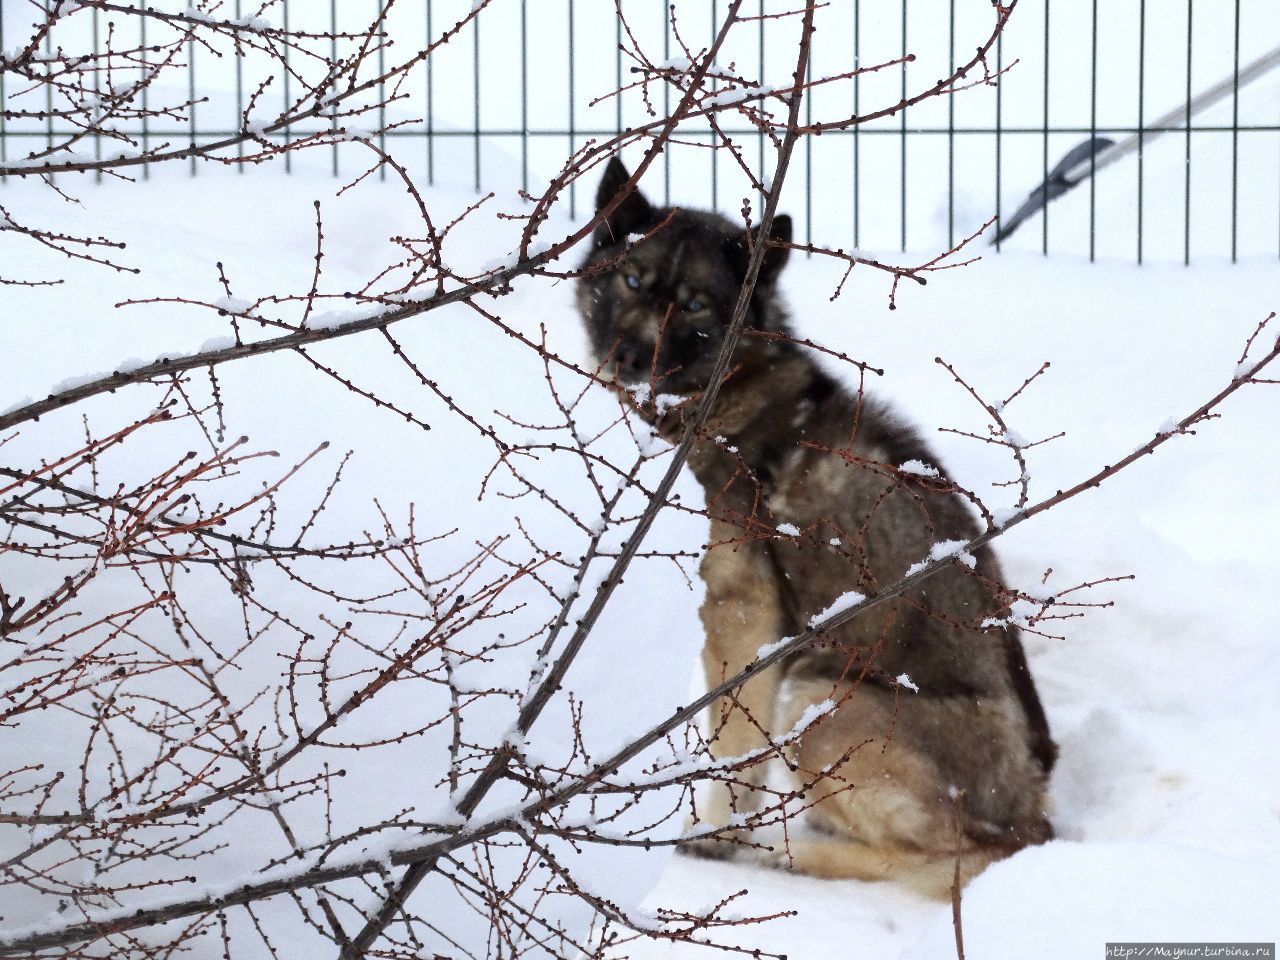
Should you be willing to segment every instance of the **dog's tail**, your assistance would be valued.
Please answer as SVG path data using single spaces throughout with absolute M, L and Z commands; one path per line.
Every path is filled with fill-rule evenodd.
M 775 865 L 826 879 L 857 879 L 871 881 L 889 880 L 900 883 L 930 898 L 944 900 L 951 899 L 953 887 L 958 883 L 961 889 L 988 865 L 1009 855 L 1013 851 L 1006 845 L 978 845 L 950 853 L 936 853 L 901 847 L 877 847 L 834 836 L 814 838 L 792 838 L 785 849 L 775 851 L 770 855 Z

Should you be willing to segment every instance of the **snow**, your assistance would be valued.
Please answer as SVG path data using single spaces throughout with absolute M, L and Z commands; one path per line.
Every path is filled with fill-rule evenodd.
M 21 169 L 36 169 L 53 163 L 72 162 L 90 162 L 94 159 L 89 155 L 82 152 L 68 149 L 60 151 L 51 156 L 16 158 L 10 158 L 6 160 L 6 166 Z M 125 151 L 118 151 L 122 154 L 128 153 Z
M 787 644 L 795 638 L 784 636 L 777 640 L 760 646 L 756 652 L 756 660 L 763 659 L 773 654 L 773 653 Z
M 1058 841 L 990 868 L 965 896 L 965 928 L 972 956 L 1013 956 L 1020 939 L 1042 928 L 1041 956 L 1075 956 L 1108 940 L 1170 937 L 1276 939 L 1271 891 L 1280 887 L 1280 785 L 1271 734 L 1280 724 L 1280 659 L 1274 650 L 1271 561 L 1280 526 L 1265 478 L 1280 468 L 1272 427 L 1275 398 L 1266 387 L 1248 387 L 1188 441 L 1144 459 L 1103 487 L 1019 527 L 995 545 L 1011 581 L 1030 592 L 1052 566 L 1046 595 L 1083 580 L 1133 572 L 1139 580 L 1092 591 L 1116 606 L 1052 626 L 1061 641 L 1027 633 L 1027 650 L 1063 755 L 1051 786 Z M 1067 429 L 1067 438 L 1026 452 L 1036 469 L 1032 497 L 1049 495 L 1150 438 L 1150 424 L 1184 415 L 1222 386 L 1243 340 L 1274 302 L 1275 267 L 1270 261 L 1173 267 L 1081 262 L 1006 253 L 911 291 L 889 315 L 880 278 L 854 277 L 845 297 L 861 306 L 855 325 L 825 297 L 835 279 L 826 264 L 794 258 L 782 279 L 801 333 L 887 368 L 876 389 L 922 427 L 949 475 L 972 490 L 1009 475 L 1010 452 L 935 430 L 942 426 L 982 431 L 984 412 L 938 375 L 932 357 L 940 353 L 992 393 L 1013 388 L 1048 355 L 1056 372 L 1015 400 L 1020 424 L 1037 436 Z M 224 255 L 238 284 L 268 291 L 284 277 L 305 287 L 310 274 L 281 256 L 287 250 L 303 265 L 312 251 L 309 200 L 333 191 L 326 179 L 202 175 L 194 202 L 185 179 L 155 176 L 144 191 L 109 184 L 88 193 L 93 211 L 128 233 L 138 262 L 155 266 L 141 280 L 84 273 L 89 287 L 5 293 L 17 316 L 38 302 L 63 303 L 43 326 L 10 325 L 4 337 L 25 362 L 8 369 L 1 407 L 82 370 L 130 368 L 121 353 L 149 354 L 160 337 L 179 355 L 227 337 L 209 313 L 110 309 L 134 291 L 201 294 L 210 257 Z M 857 950 L 883 956 L 940 956 L 951 932 L 948 910 L 894 886 L 818 880 L 742 865 L 609 851 L 585 875 L 626 904 L 637 904 L 657 880 L 644 909 L 692 907 L 743 888 L 751 890 L 738 912 L 800 912 L 740 934 L 751 947 L 822 959 Z M 437 448 L 388 428 L 362 435 L 367 410 L 282 358 L 226 367 L 219 375 L 236 424 L 246 422 L 255 384 L 266 378 L 278 386 L 270 407 L 249 423 L 256 442 L 296 453 L 321 438 L 360 440 L 352 489 L 398 488 L 432 500 L 451 523 L 478 510 L 471 471 L 486 463 L 456 434 Z M 614 743 L 684 698 L 701 634 L 695 590 L 655 563 L 628 574 L 624 604 L 608 623 L 613 641 L 650 654 L 627 659 L 637 695 L 620 695 L 605 660 L 575 666 L 575 691 L 605 690 L 609 710 L 627 709 L 601 737 Z M 470 409 L 522 409 L 543 390 L 541 365 L 525 372 L 492 341 L 477 338 L 472 316 L 441 311 L 403 327 L 433 358 L 433 370 Z M 372 219 L 398 230 L 399 198 L 370 184 L 350 208 L 331 202 L 325 231 L 348 252 L 332 261 L 334 289 L 348 287 L 368 266 Z M 556 331 L 567 353 L 587 359 L 567 285 L 517 286 L 503 316 Z M 193 249 L 166 226 L 168 209 L 188 204 L 190 224 L 212 237 L 234 208 L 261 225 L 222 243 L 201 238 Z M 356 376 L 384 377 L 385 353 L 350 337 L 326 355 Z M 94 407 L 101 422 L 155 403 L 149 395 L 124 391 Z M 422 785 L 416 764 L 381 771 L 387 802 Z M 495 681 L 494 664 L 458 663 L 458 687 L 481 692 Z M 702 543 L 695 520 L 672 515 L 666 543 Z M 631 944 L 633 956 L 688 958 L 698 947 Z M 1039 336 L 1031 341 L 1011 334 L 1028 303 L 1036 303 Z M 986 494 L 998 527 L 1016 512 L 996 489 Z M 1129 357 L 1146 350 L 1161 376 L 1140 378 Z M 313 325 L 347 322 L 381 307 L 373 305 L 312 320 Z M 437 188 L 429 202 L 455 210 L 471 198 Z M 245 849 L 225 856 L 226 877 L 254 864 Z M 15 268 L 46 269 L 49 263 L 16 246 Z M 28 221 L 61 209 L 27 194 Z M 50 416 L 40 428 L 77 433 L 74 418 Z M 534 754 L 559 757 L 554 723 Z M 43 920 L 19 906 L 7 914 L 15 927 Z M 498 528 L 503 515 L 485 502 L 478 517 Z M 603 389 L 592 401 L 603 415 L 617 406 Z M 697 504 L 701 493 L 686 481 L 681 502 Z M 492 720 L 494 737 L 510 727 L 510 714 Z M 823 617 L 861 599 L 846 594 Z M 494 247 L 475 242 L 476 263 Z M 1232 320 L 1203 324 L 1208 312 Z
M 913 564 L 907 569 L 905 576 L 910 576 L 925 568 L 929 564 L 945 558 L 953 557 L 972 570 L 976 564 L 976 559 L 964 550 L 968 541 L 958 540 L 953 541 L 938 541 L 933 544 L 926 559 Z
M 627 385 L 624 388 L 631 397 L 636 405 L 642 406 L 647 403 L 651 395 L 651 387 L 646 383 L 639 383 Z
M 340 141 L 348 141 L 355 142 L 372 140 L 375 136 L 375 132 L 371 130 L 348 125 L 333 135 L 333 139 Z
M 275 27 L 268 19 L 261 17 L 249 15 L 245 15 L 232 22 L 238 26 L 244 27 L 252 30 L 262 32 L 271 30 Z
M 964 898 L 963 925 L 966 955 L 991 960 L 1020 960 L 1030 955 L 1060 957 L 1102 956 L 1105 943 L 1273 942 L 1280 911 L 1280 889 L 1274 871 L 1249 860 L 1216 854 L 1175 844 L 1147 841 L 1081 843 L 1058 841 L 994 865 L 972 882 Z M 903 960 L 928 960 L 955 955 L 954 931 L 949 917 L 935 916 L 916 944 L 902 954 Z M 1034 911 L 1017 908 L 1021 903 L 1035 903 Z
M 203 23 L 208 23 L 212 24 L 218 22 L 217 18 L 211 16 L 204 11 L 200 10 L 193 5 L 189 5 L 183 12 L 183 15 L 188 18 Z
M 107 375 L 101 372 L 92 372 L 94 373 L 81 374 L 65 378 L 54 384 L 48 391 L 49 395 L 54 395 L 73 390 L 102 378 Z
M 782 739 L 785 742 L 791 741 L 803 733 L 813 724 L 836 709 L 836 702 L 830 699 L 826 699 L 817 703 L 809 704 L 797 719 L 792 728 Z
M 735 105 L 751 99 L 757 99 L 772 91 L 773 87 L 757 85 L 741 85 L 726 88 L 717 92 L 706 98 L 703 104 L 709 108 Z
M 897 469 L 901 473 L 914 475 L 931 478 L 936 478 L 940 476 L 939 470 L 935 467 L 925 463 L 917 459 L 913 459 L 900 464 Z
M 690 398 L 682 395 L 666 393 L 660 393 L 653 397 L 653 404 L 655 412 L 660 416 L 679 406 L 688 402 Z
M 311 315 L 306 322 L 306 328 L 312 330 L 335 330 L 348 325 L 376 317 L 395 308 L 381 303 L 371 302 L 349 310 L 337 311 L 326 311 Z
M 832 617 L 866 600 L 864 595 L 856 591 L 847 591 L 834 600 L 827 608 L 811 617 L 807 623 L 810 628 L 816 627 Z
M 1011 507 L 1000 507 L 990 511 L 992 519 L 993 526 L 997 528 L 1001 528 L 1020 512 L 1019 508 Z
M 253 305 L 250 301 L 230 296 L 223 296 L 213 301 L 213 306 L 218 310 L 233 314 L 245 316 L 250 314 Z
M 7 414 L 17 410 L 34 402 L 34 397 L 29 396 L 21 396 L 17 399 L 7 403 L 7 405 L 0 409 L 0 415 Z
M 113 372 L 124 374 L 128 373 L 148 365 L 153 361 L 135 357 L 132 357 L 116 363 L 113 367 Z
M 522 259 L 519 246 L 502 256 L 490 258 L 483 263 L 480 273 L 487 274 L 515 266 L 520 263 Z M 529 243 L 526 255 L 526 259 L 532 259 L 544 253 L 551 246 L 547 241 L 536 239 Z
M 197 349 L 193 348 L 188 350 L 174 350 L 166 351 L 156 355 L 152 362 L 160 363 L 187 358 L 195 354 Z
M 1271 479 L 1280 473 L 1275 387 L 1247 386 L 1194 434 L 1147 456 L 1105 485 L 1014 528 L 994 545 L 1011 584 L 1046 597 L 1082 581 L 1134 573 L 1138 580 L 1075 593 L 1076 599 L 1115 603 L 1023 635 L 1061 756 L 1050 787 L 1057 840 L 994 865 L 972 883 L 962 901 L 967 956 L 980 958 L 1101 956 L 1107 940 L 1280 940 L 1280 772 L 1274 740 L 1280 725 L 1280 654 L 1276 651 L 1274 561 L 1280 526 Z M 1233 367 L 1246 337 L 1277 302 L 1272 204 L 1246 204 L 1267 222 L 1241 246 L 1267 255 L 1132 265 L 1130 169 L 1117 165 L 1098 180 L 1100 262 L 1039 252 L 1035 227 L 1023 228 L 1010 251 L 902 291 L 891 315 L 883 275 L 859 268 L 833 305 L 838 267 L 793 255 L 781 282 L 800 334 L 886 369 L 871 387 L 923 430 L 937 461 L 903 463 L 900 472 L 933 478 L 944 471 L 985 499 L 998 529 L 1018 513 L 1005 482 L 1018 471 L 1009 450 L 938 430 L 952 427 L 988 437 L 986 412 L 936 368 L 935 355 L 953 363 L 985 397 L 1007 396 L 1048 358 L 1054 368 L 1007 405 L 1020 427 L 1004 436 L 1012 444 L 1066 430 L 1064 439 L 1026 450 L 1033 501 L 1054 494 L 1176 424 L 1246 367 Z M 203 169 L 196 180 L 158 169 L 147 184 L 76 185 L 85 216 L 25 180 L 4 185 L 5 205 L 25 224 L 49 222 L 125 238 L 143 277 L 120 276 L 43 254 L 9 230 L 0 237 L 0 264 L 19 275 L 68 277 L 64 289 L 3 288 L 5 365 L 0 408 L 12 409 L 96 370 L 134 370 L 165 345 L 173 358 L 230 344 L 227 321 L 206 308 L 112 307 L 129 297 L 184 296 L 210 304 L 222 293 L 210 264 L 224 258 L 238 290 L 307 289 L 314 251 L 312 198 L 324 199 L 328 290 L 352 289 L 402 253 L 386 237 L 419 229 L 400 189 L 371 178 L 346 198 L 333 197 L 340 182 L 299 166 L 295 177 L 257 168 L 242 176 Z M 399 519 L 411 499 L 421 508 L 416 536 L 461 524 L 465 542 L 508 531 L 519 515 L 550 543 L 580 546 L 579 538 L 527 504 L 478 497 L 478 481 L 494 456 L 396 370 L 379 338 L 349 337 L 314 353 L 360 383 L 373 383 L 431 419 L 432 439 L 372 416 L 361 400 L 286 355 L 220 369 L 229 422 L 263 448 L 298 458 L 323 438 L 358 449 L 331 525 L 342 534 L 376 525 L 374 495 Z M 608 849 L 574 857 L 585 883 L 648 919 L 661 907 L 694 909 L 746 889 L 737 914 L 796 914 L 715 935 L 748 948 L 816 960 L 858 955 L 923 959 L 955 955 L 950 909 L 891 885 L 819 880 L 750 865 Z M 566 684 L 584 700 L 592 749 L 618 743 L 687 698 L 701 643 L 700 583 L 657 561 L 633 569 L 600 631 L 609 642 L 574 666 Z M 421 316 L 396 328 L 460 404 L 515 440 L 491 412 L 549 417 L 543 369 L 461 306 Z M 460 822 L 447 797 L 428 782 L 445 740 L 427 735 L 380 762 L 377 751 L 332 751 L 352 773 L 334 786 L 340 818 L 356 798 L 370 817 L 412 805 L 425 822 Z M 517 282 L 501 314 L 531 336 L 544 323 L 556 350 L 588 362 L 569 283 Z M 281 849 L 270 823 L 255 822 L 200 869 L 229 884 Z M 1 437 L 7 463 L 84 438 L 78 407 Z M 513 250 L 520 227 L 462 223 L 449 256 L 477 275 L 496 251 Z M 533 653 L 512 666 L 480 661 L 458 651 L 457 689 L 477 695 L 497 684 L 525 690 Z M 467 156 L 424 196 L 442 224 L 474 201 Z M 146 387 L 124 389 L 87 407 L 97 430 L 151 410 L 159 396 Z M 848 191 L 842 179 L 829 204 L 815 203 L 814 241 L 847 244 Z M 529 753 L 567 763 L 571 725 L 567 711 L 534 728 Z M 667 510 L 656 541 L 676 550 L 705 542 L 705 521 Z M 629 943 L 624 951 L 640 960 L 708 960 L 724 953 L 693 944 Z M 65 730 L 52 722 L 3 747 L 57 762 Z M 398 717 L 423 718 L 431 704 L 390 697 L 387 714 L 358 719 L 361 733 L 395 730 Z M 4 905 L 6 932 L 47 922 L 48 903 L 17 899 Z M 471 735 L 493 743 L 512 727 L 511 710 L 477 711 Z M 961 156 L 956 165 L 962 213 L 990 163 Z M 29 594 L 35 576 L 11 554 L 0 557 L 6 591 Z M 313 315 L 308 326 L 319 330 L 378 315 L 383 305 Z M 618 415 L 614 396 L 592 389 L 582 415 L 596 425 Z M 939 207 L 912 209 L 912 244 L 936 237 Z M 705 167 L 672 178 L 682 202 L 707 196 Z M 509 196 L 518 165 L 494 152 L 484 171 L 508 176 L 485 185 Z M 1148 177 L 1183 160 L 1162 141 L 1148 149 Z M 896 238 L 896 181 L 869 199 L 892 209 L 881 242 Z M 212 612 L 229 611 L 225 586 L 197 593 Z M 513 810 L 511 795 L 496 795 L 473 823 Z M 154 457 L 187 448 L 188 435 L 155 439 Z M 1066 214 L 1053 216 L 1054 250 L 1071 244 Z M 866 249 L 877 260 L 922 262 L 937 250 L 916 255 Z M 725 164 L 720 199 L 731 215 L 744 190 L 729 189 Z M 599 526 L 597 507 L 588 526 L 615 546 L 626 531 Z M 813 620 L 818 622 L 864 599 L 851 591 Z M 1147 204 L 1148 218 L 1179 216 L 1180 203 Z M 702 502 L 687 474 L 676 488 L 686 506 Z M 665 446 L 638 427 L 641 454 L 656 454 Z M 1055 207 L 1066 212 L 1090 200 L 1082 189 Z M 546 476 L 561 482 L 573 471 L 548 460 Z M 247 701 L 254 683 L 242 677 L 229 693 Z M 529 588 L 519 597 L 545 616 L 545 602 Z M 1036 615 L 1038 605 L 1018 600 L 1012 619 Z M 1152 247 L 1178 234 L 1149 224 Z M 568 822 L 597 822 L 583 807 L 567 811 Z M 441 563 L 462 558 L 461 546 L 443 544 Z M 911 177 L 927 180 L 925 162 L 913 154 Z M 559 209 L 543 235 L 570 225 Z M 795 212 L 803 196 L 789 191 L 781 209 Z M 970 558 L 941 543 L 929 555 Z M 636 452 L 612 436 L 611 455 Z M 19 841 L 0 831 L 0 854 Z M 822 356 L 837 376 L 850 371 Z
M 1011 429 L 1005 429 L 1003 436 L 1003 440 L 1011 446 L 1017 448 L 1021 448 L 1027 446 L 1028 442 L 1024 436 L 1015 430 Z
M 196 353 L 204 353 L 224 350 L 235 346 L 236 341 L 234 335 L 211 337 L 202 343 Z

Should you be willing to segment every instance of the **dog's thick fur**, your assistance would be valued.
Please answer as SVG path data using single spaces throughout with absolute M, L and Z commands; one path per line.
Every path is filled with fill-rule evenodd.
M 790 730 L 811 705 L 830 699 L 839 706 L 808 729 L 787 756 L 798 784 L 806 785 L 814 833 L 776 858 L 816 875 L 901 879 L 937 895 L 948 891 L 958 858 L 965 878 L 1000 856 L 1053 835 L 1045 814 L 1045 787 L 1056 753 L 1015 627 L 980 628 L 983 621 L 1001 613 L 1002 576 L 993 553 L 982 548 L 972 570 L 957 562 L 909 593 L 836 628 L 823 644 L 754 679 L 712 713 L 712 750 L 717 757 L 742 756 Z M 897 468 L 914 460 L 937 468 L 937 459 L 917 435 L 874 399 L 853 396 L 791 339 L 775 287 L 789 250 L 769 248 L 728 376 L 688 461 L 705 490 L 712 535 L 700 569 L 706 584 L 704 666 L 711 685 L 752 663 L 761 647 L 804 630 L 812 618 L 849 590 L 871 596 L 929 555 L 933 543 L 971 539 L 980 529 L 945 475 Z M 596 232 L 577 297 L 597 358 L 622 386 L 648 384 L 652 392 L 692 397 L 704 391 L 745 275 L 750 247 L 762 240 L 714 213 L 656 208 L 635 190 Z M 699 810 L 700 821 L 722 828 L 753 808 L 753 790 L 722 786 Z M 598 188 L 597 209 L 605 209 L 630 178 L 615 157 Z M 727 856 L 754 848 L 730 839 L 694 841 L 698 852 Z M 660 417 L 648 406 L 650 419 L 677 436 L 679 412 Z M 790 241 L 790 221 L 777 217 L 772 239 Z M 896 681 L 904 673 L 919 690 L 913 693 Z M 782 524 L 800 531 L 779 537 Z

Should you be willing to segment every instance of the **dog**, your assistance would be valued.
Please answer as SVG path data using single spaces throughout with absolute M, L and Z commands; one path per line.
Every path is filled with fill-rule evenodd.
M 815 362 L 812 349 L 793 340 L 776 285 L 789 253 L 790 219 L 776 216 L 768 239 L 711 212 L 656 207 L 634 188 L 595 230 L 575 294 L 599 367 L 664 434 L 677 439 L 684 431 L 683 415 L 706 390 L 755 246 L 768 243 L 743 329 L 708 419 L 694 441 L 687 463 L 705 490 L 711 533 L 699 570 L 705 583 L 703 661 L 709 688 L 750 665 L 766 646 L 798 633 L 851 590 L 869 597 L 900 578 L 939 542 L 971 540 L 982 529 L 922 438 L 881 402 L 847 389 Z M 684 841 L 689 852 L 722 857 L 754 856 L 818 876 L 901 880 L 931 895 L 947 896 L 958 870 L 963 883 L 992 861 L 1053 836 L 1046 812 L 1046 784 L 1057 754 L 1016 628 L 1001 621 L 1010 599 L 995 555 L 985 546 L 954 562 L 909 592 L 860 615 L 713 704 L 708 731 L 711 755 L 724 760 L 766 750 L 801 721 L 803 732 L 785 747 L 785 759 L 811 828 L 771 853 L 741 823 L 759 809 L 763 776 L 757 763 L 736 784 L 719 783 L 695 811 L 701 837 Z M 601 212 L 630 185 L 626 167 L 614 156 L 600 181 L 595 207 Z M 836 705 L 806 728 L 803 723 L 824 700 Z

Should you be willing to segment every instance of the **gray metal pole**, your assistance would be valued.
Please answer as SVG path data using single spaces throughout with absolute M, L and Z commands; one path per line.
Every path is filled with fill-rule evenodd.
M 1156 119 L 1142 134 L 1145 143 L 1164 133 L 1183 128 L 1173 126 L 1185 118 L 1210 107 L 1247 83 L 1261 76 L 1280 65 L 1280 46 L 1240 70 L 1238 76 L 1234 74 L 1200 94 L 1186 104 L 1181 105 Z M 1072 186 L 1137 149 L 1140 136 L 1135 133 L 1097 152 L 1092 161 L 1087 157 L 1061 175 Z

